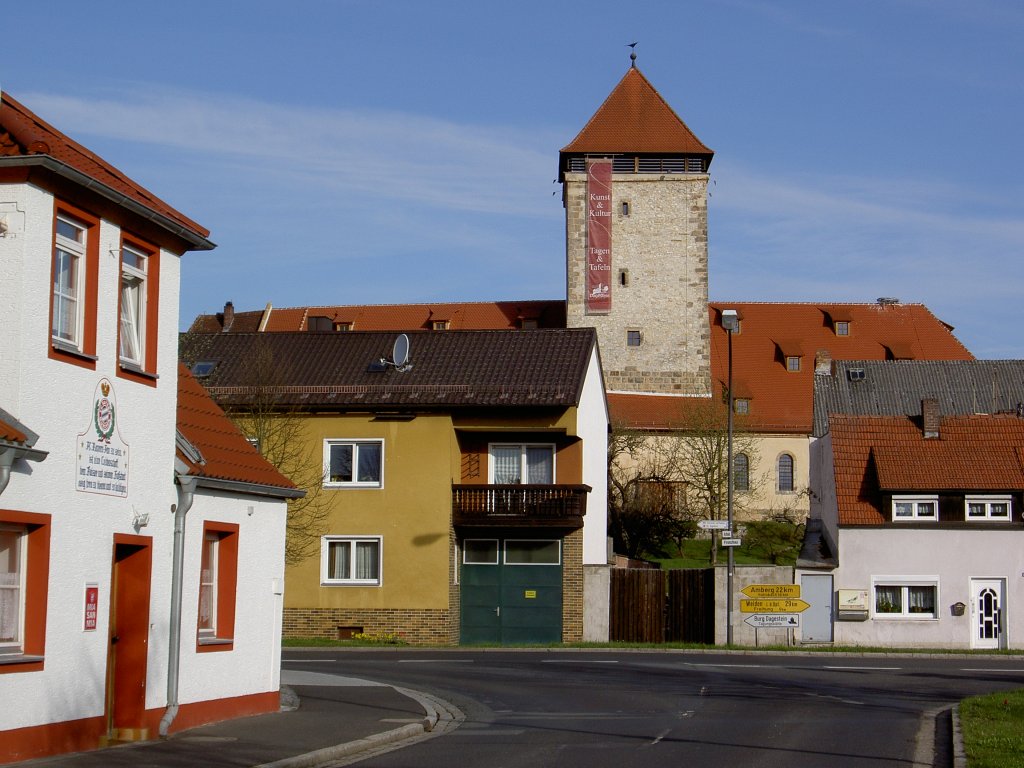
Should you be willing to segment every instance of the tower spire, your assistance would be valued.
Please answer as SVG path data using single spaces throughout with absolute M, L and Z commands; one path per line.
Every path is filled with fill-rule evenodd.
M 631 48 L 630 58 L 631 62 L 631 68 L 636 68 L 636 63 L 637 56 L 636 54 L 635 47 L 638 43 L 638 40 L 626 45 L 626 46 Z

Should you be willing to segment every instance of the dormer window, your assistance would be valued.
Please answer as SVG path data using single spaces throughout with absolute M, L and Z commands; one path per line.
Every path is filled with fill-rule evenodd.
M 521 321 L 521 329 L 536 329 L 539 327 L 538 320 L 535 318 L 523 318 Z
M 850 329 L 850 325 L 849 321 L 835 321 L 834 326 L 835 336 L 849 336 Z
M 1011 504 L 1012 500 L 1010 496 L 968 496 L 965 500 L 965 519 L 969 521 L 1009 521 L 1011 517 Z
M 894 496 L 892 500 L 892 518 L 894 522 L 909 521 L 938 521 L 938 498 L 936 494 L 927 496 Z
M 433 320 L 432 323 L 432 329 L 436 331 L 441 331 L 449 329 L 449 320 Z
M 786 356 L 786 367 L 788 372 L 799 372 L 801 369 L 801 357 L 796 355 Z
M 352 331 L 354 328 L 354 323 L 349 321 L 335 321 L 333 324 L 333 329 L 336 331 Z
M 750 398 L 734 398 L 733 405 L 735 413 L 739 415 L 746 415 L 750 413 Z

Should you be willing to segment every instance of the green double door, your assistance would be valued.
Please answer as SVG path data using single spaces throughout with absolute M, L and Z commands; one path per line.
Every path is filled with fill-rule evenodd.
M 510 645 L 559 643 L 562 638 L 562 565 L 560 540 L 496 538 L 492 539 L 468 539 L 463 542 L 461 572 L 461 644 L 493 644 Z

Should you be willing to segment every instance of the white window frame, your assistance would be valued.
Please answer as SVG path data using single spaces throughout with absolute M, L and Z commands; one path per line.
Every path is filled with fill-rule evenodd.
M 219 588 L 219 552 L 220 536 L 215 532 L 206 532 L 203 537 L 201 557 L 200 578 L 200 614 L 197 621 L 199 638 L 212 638 L 217 637 L 218 594 Z M 208 626 L 203 626 L 202 614 L 204 589 L 208 590 L 209 599 L 208 610 L 209 615 Z M 202 569 L 203 557 L 209 552 L 208 569 Z
M 463 560 L 463 564 L 474 565 L 495 565 L 499 564 L 500 543 L 498 539 L 491 539 L 476 538 L 464 540 L 462 546 Z M 486 561 L 484 560 L 468 560 L 469 557 L 466 545 L 471 542 L 482 542 L 493 543 L 494 547 L 494 559 Z
M 16 630 L 13 640 L 0 641 L 0 655 L 13 654 L 18 655 L 23 654 L 25 627 L 27 556 L 27 530 L 24 526 L 8 525 L 0 525 L 0 531 L 14 535 L 16 539 L 15 543 L 17 562 L 16 583 L 0 585 L 0 589 L 9 590 L 16 594 L 18 615 L 16 619 Z
M 321 536 L 321 586 L 369 586 L 380 587 L 383 582 L 383 537 L 374 535 L 360 536 L 336 535 Z M 372 578 L 357 578 L 353 572 L 356 566 L 356 560 L 355 553 L 359 544 L 373 544 L 377 551 L 377 561 L 376 575 Z M 345 577 L 329 577 L 331 544 L 336 545 L 347 544 L 350 549 L 349 561 L 350 565 L 350 574 Z
M 498 447 L 520 447 L 520 484 L 529 484 L 521 482 L 523 478 L 528 476 L 527 448 L 551 448 L 552 474 L 551 485 L 555 484 L 557 476 L 557 451 L 554 443 L 534 442 L 501 442 L 488 444 L 488 484 L 495 484 L 495 470 L 494 449 Z
M 150 255 L 138 248 L 123 243 L 121 250 L 120 317 L 120 342 L 119 355 L 121 361 L 141 368 L 145 362 L 145 353 L 148 280 L 147 273 Z M 129 264 L 126 260 L 126 255 L 134 257 L 137 265 Z
M 89 233 L 89 227 L 84 223 L 64 214 L 58 214 L 54 234 L 53 260 L 54 283 L 51 287 L 52 291 L 51 336 L 54 342 L 80 351 L 83 345 L 85 305 L 86 251 Z M 66 272 L 58 266 L 58 254 L 63 255 L 71 265 L 74 273 L 66 285 L 61 283 L 61 278 Z M 60 224 L 68 225 L 81 233 L 81 240 L 75 240 L 60 233 Z M 67 337 L 59 333 L 66 322 L 71 326 Z M 74 304 L 73 311 L 65 311 L 69 304 Z
M 965 498 L 964 509 L 965 520 L 971 522 L 1010 522 L 1012 518 L 1012 495 L 970 495 Z M 984 505 L 985 514 L 981 516 L 973 516 L 969 514 L 971 505 Z M 1006 505 L 1006 515 L 993 515 L 992 510 L 994 505 Z
M 896 575 L 890 576 L 886 575 L 872 577 L 871 601 L 870 605 L 872 617 L 877 620 L 909 621 L 938 621 L 941 602 L 939 575 L 914 576 Z M 901 611 L 891 613 L 877 612 L 877 591 L 878 587 L 895 587 L 901 589 Z M 916 587 L 930 588 L 934 589 L 933 613 L 910 612 L 910 589 Z
M 324 478 L 323 487 L 327 489 L 361 488 L 380 489 L 384 488 L 384 465 L 385 447 L 383 439 L 365 438 L 329 438 L 324 440 L 323 456 Z M 379 481 L 358 481 L 359 451 L 359 445 L 378 445 L 380 454 L 379 475 Z M 349 481 L 331 481 L 331 450 L 333 446 L 352 446 L 352 456 L 353 480 Z
M 502 564 L 508 567 L 535 566 L 561 566 L 562 562 L 562 542 L 558 539 L 521 539 L 509 538 L 502 541 Z M 556 562 L 533 562 L 529 563 L 521 562 L 510 562 L 508 558 L 508 546 L 510 542 L 522 542 L 550 544 L 555 544 L 557 549 L 557 558 Z
M 924 521 L 939 522 L 939 504 L 938 495 L 893 495 L 891 502 L 891 515 L 893 522 Z M 897 516 L 897 504 L 912 504 L 912 511 L 910 515 Z M 921 507 L 928 504 L 932 505 L 933 511 L 932 515 L 921 514 Z

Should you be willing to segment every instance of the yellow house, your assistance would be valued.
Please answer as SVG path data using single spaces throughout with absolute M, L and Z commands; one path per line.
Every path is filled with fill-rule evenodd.
M 521 331 L 367 332 L 232 333 L 203 336 L 191 365 L 221 404 L 241 411 L 257 400 L 269 400 L 277 412 L 302 420 L 301 434 L 311 460 L 323 466 L 321 499 L 327 511 L 319 534 L 319 551 L 290 566 L 286 578 L 284 632 L 288 636 L 344 638 L 356 633 L 392 634 L 409 643 L 543 643 L 607 637 L 607 598 L 600 573 L 607 567 L 606 486 L 607 409 L 594 331 L 589 328 Z M 272 361 L 269 367 L 252 365 L 253 360 Z

